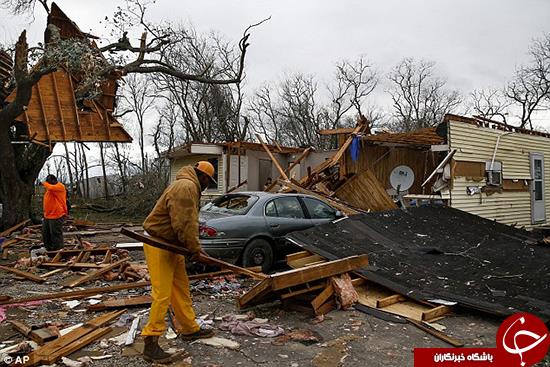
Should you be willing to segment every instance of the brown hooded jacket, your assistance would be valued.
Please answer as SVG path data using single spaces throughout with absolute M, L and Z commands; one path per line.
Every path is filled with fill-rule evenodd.
M 168 186 L 159 199 L 152 211 L 145 220 L 143 224 L 144 229 L 152 236 L 162 238 L 168 242 L 182 246 L 191 252 L 196 253 L 201 250 L 199 239 L 199 209 L 201 192 L 200 183 L 196 173 L 192 166 L 185 166 L 177 173 L 176 180 Z

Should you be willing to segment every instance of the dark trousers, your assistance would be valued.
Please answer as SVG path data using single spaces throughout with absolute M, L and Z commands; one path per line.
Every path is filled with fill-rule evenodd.
M 46 249 L 50 251 L 55 250 L 61 249 L 64 245 L 63 232 L 63 224 L 64 222 L 62 218 L 56 219 L 48 219 L 44 218 L 42 228 L 42 238 Z

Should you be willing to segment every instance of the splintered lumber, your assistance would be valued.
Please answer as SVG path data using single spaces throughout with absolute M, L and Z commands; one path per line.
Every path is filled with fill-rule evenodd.
M 135 289 L 150 286 L 150 282 L 146 281 L 141 282 L 131 283 L 105 287 L 91 288 L 87 289 L 63 292 L 57 292 L 32 296 L 33 297 L 25 297 L 16 299 L 12 298 L 8 299 L 0 300 L 0 305 L 14 304 L 34 301 L 67 298 L 77 299 L 103 293 L 110 293 L 128 289 Z
M 276 158 L 264 142 L 259 134 L 255 134 L 258 140 L 272 161 L 275 165 L 280 175 L 283 179 L 288 181 L 289 179 L 287 175 L 280 164 Z
M 327 301 L 326 303 L 314 310 L 315 315 L 324 315 L 328 313 L 336 308 L 336 303 L 333 298 L 332 300 Z
M 87 322 L 83 325 L 56 339 L 35 350 L 29 354 L 30 361 L 26 366 L 33 366 L 43 364 L 53 364 L 64 356 L 68 355 L 105 335 L 112 330 L 109 328 L 102 327 L 127 311 L 125 309 L 120 311 L 114 311 L 98 317 Z
M 293 296 L 305 294 L 310 292 L 294 291 L 288 291 L 289 288 L 301 285 L 306 285 L 306 289 L 311 288 L 308 284 L 328 278 L 332 276 L 348 272 L 368 265 L 368 255 L 360 255 L 318 264 L 274 274 L 263 280 L 238 299 L 238 304 L 240 308 L 244 308 L 264 302 L 267 299 L 275 297 L 275 293 L 287 290 L 285 293 L 285 300 Z
M 88 306 L 87 309 L 91 311 L 101 311 L 106 309 L 119 308 L 125 308 L 129 307 L 142 306 L 151 304 L 152 300 L 151 295 L 144 295 L 135 297 L 121 298 L 117 299 L 113 298 L 97 304 Z
M 121 265 L 128 262 L 129 258 L 125 258 L 103 267 L 102 268 L 84 276 L 73 281 L 68 284 L 67 286 L 72 288 L 73 287 L 80 285 L 97 278 L 104 274 Z
M 294 260 L 288 261 L 287 259 L 287 264 L 292 268 L 297 269 L 295 268 L 299 268 L 318 262 L 324 258 L 319 255 L 315 254 L 312 255 Z
M 284 172 L 287 174 L 291 172 L 293 168 L 297 166 L 309 153 L 311 151 L 311 147 L 310 147 L 306 149 L 305 149 L 299 157 L 288 167 L 286 169 Z M 283 176 L 280 176 L 270 184 L 264 191 L 268 192 L 272 190 L 277 184 L 277 179 L 281 178 Z
M 335 196 L 351 205 L 364 210 L 381 211 L 397 209 L 397 206 L 390 197 L 383 186 L 372 172 L 371 170 L 363 170 L 349 179 L 335 191 Z
M 161 239 L 137 233 L 126 228 L 122 228 L 120 233 L 151 246 L 159 248 L 179 254 L 183 255 L 187 257 L 192 254 L 184 247 L 171 244 Z M 257 273 L 230 263 L 205 255 L 201 253 L 197 260 L 198 261 L 205 264 L 216 265 L 233 271 L 240 274 L 247 275 L 252 278 L 262 280 L 267 276 L 261 273 Z
M 292 261 L 297 260 L 302 258 L 307 257 L 312 255 L 312 253 L 306 250 L 302 251 L 286 255 L 286 262 L 288 263 Z
M 0 266 L 0 270 L 3 270 L 17 275 L 38 283 L 41 283 L 45 281 L 45 279 L 38 276 L 34 274 L 28 272 L 13 268 L 1 265 Z
M 406 320 L 418 328 L 443 341 L 455 347 L 463 347 L 465 343 L 444 333 L 437 330 L 425 323 L 420 322 L 409 318 Z
M 308 267 L 290 270 L 285 272 L 277 273 L 271 276 L 272 282 L 272 289 L 276 291 L 305 283 L 330 277 L 336 275 L 345 273 L 368 265 L 368 256 L 366 255 L 358 255 L 310 266 Z
M 0 237 L 6 237 L 10 236 L 13 232 L 17 231 L 23 228 L 28 224 L 30 223 L 30 219 L 28 219 L 26 220 L 21 222 L 1 232 L 0 233 Z

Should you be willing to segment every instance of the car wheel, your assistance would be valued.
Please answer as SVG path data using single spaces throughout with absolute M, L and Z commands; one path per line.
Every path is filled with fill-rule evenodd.
M 273 261 L 273 250 L 269 242 L 263 239 L 254 239 L 246 246 L 243 252 L 242 261 L 244 267 L 249 267 L 262 266 L 262 271 L 265 272 L 269 271 L 272 265 Z

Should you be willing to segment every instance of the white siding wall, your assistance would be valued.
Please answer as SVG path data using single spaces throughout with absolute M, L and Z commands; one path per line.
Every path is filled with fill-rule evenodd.
M 217 195 L 223 193 L 225 181 L 224 176 L 224 160 L 222 156 L 214 155 L 203 155 L 193 154 L 189 155 L 172 159 L 170 163 L 170 182 L 173 182 L 176 178 L 177 172 L 182 168 L 187 165 L 193 165 L 201 160 L 206 160 L 212 158 L 218 158 L 218 189 L 216 190 L 209 189 L 205 191 L 204 195 Z
M 449 145 L 451 150 L 458 149 L 453 158 L 458 161 L 484 162 L 491 160 L 498 135 L 505 134 L 501 137 L 495 160 L 502 162 L 503 179 L 531 179 L 529 152 L 539 152 L 544 154 L 545 188 L 547 224 L 550 221 L 548 217 L 550 213 L 550 139 L 544 137 L 515 133 L 507 134 L 503 131 L 487 128 L 478 127 L 467 123 L 452 121 L 449 124 Z M 451 206 L 489 219 L 493 219 L 507 224 L 514 224 L 531 227 L 531 203 L 530 192 L 505 191 L 487 196 L 485 193 L 471 196 L 467 195 L 466 186 L 483 186 L 484 182 L 469 181 L 464 177 L 455 177 L 453 181 L 453 188 L 451 192 Z

